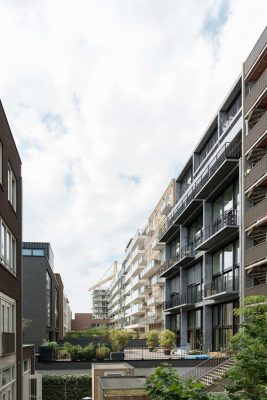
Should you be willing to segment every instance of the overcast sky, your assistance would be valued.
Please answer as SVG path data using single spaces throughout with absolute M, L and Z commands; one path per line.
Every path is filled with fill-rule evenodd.
M 90 305 L 88 287 L 101 277 L 115 259 L 122 260 L 125 246 L 137 229 L 142 227 L 171 179 L 176 176 L 229 90 L 241 71 L 241 65 L 266 25 L 267 5 L 266 0 L 28 0 L 0 0 L 0 95 L 23 162 L 24 204 L 23 241 L 47 241 L 51 243 L 55 257 L 55 271 L 61 273 L 73 312 L 88 312 Z

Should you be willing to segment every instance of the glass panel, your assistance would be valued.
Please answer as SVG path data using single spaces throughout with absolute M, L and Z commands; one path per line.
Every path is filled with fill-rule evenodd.
M 34 249 L 32 253 L 34 257 L 35 256 L 44 256 L 44 250 L 42 249 Z
M 222 201 L 221 196 L 220 196 L 213 202 L 212 206 L 213 216 L 213 221 L 214 221 L 219 218 L 220 218 L 223 212 Z
M 222 269 L 222 252 L 220 251 L 213 254 L 213 274 L 221 273 Z
M 224 248 L 224 270 L 233 266 L 233 245 L 232 243 L 230 244 Z
M 233 188 L 231 184 L 224 192 L 223 194 L 224 212 L 226 212 L 233 209 Z
M 32 254 L 32 250 L 30 249 L 22 249 L 22 255 L 27 256 L 31 256 Z

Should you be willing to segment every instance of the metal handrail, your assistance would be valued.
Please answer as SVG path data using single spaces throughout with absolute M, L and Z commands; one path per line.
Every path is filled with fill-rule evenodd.
M 200 378 L 209 373 L 214 369 L 221 365 L 226 361 L 228 361 L 231 357 L 226 356 L 230 349 L 229 347 L 227 348 L 221 352 L 216 352 L 217 354 L 219 353 L 219 357 L 211 357 L 208 359 L 199 364 L 181 376 L 182 380 L 186 380 L 193 377 L 196 378 Z

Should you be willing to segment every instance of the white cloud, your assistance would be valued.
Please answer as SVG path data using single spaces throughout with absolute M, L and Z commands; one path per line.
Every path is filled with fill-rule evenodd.
M 241 65 L 266 25 L 266 2 L 262 0 L 230 0 L 227 16 L 219 13 L 223 11 L 222 1 L 206 0 L 145 0 L 125 1 L 89 0 L 66 1 L 60 0 L 14 1 L 0 2 L 0 55 L 0 93 L 23 163 L 24 201 L 24 241 L 50 241 L 55 255 L 55 270 L 61 273 L 73 310 L 77 312 L 88 312 L 89 296 L 87 289 L 111 264 L 114 259 L 122 257 L 124 248 L 129 238 L 144 222 L 172 177 L 177 177 L 180 168 L 208 124 L 230 87 L 241 71 Z M 214 42 L 212 35 L 203 35 L 203 25 L 212 17 L 221 23 Z

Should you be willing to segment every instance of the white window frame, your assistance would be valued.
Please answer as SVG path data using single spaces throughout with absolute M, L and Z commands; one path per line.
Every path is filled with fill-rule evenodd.
M 9 163 L 8 165 L 8 199 L 14 210 L 16 211 L 16 201 L 17 195 L 16 197 L 17 185 L 17 181 L 14 173 Z
M 0 292 L 0 356 L 2 353 L 2 334 L 3 332 L 10 333 L 15 333 L 16 336 L 16 301 L 13 299 Z M 7 320 L 5 316 L 5 315 L 7 312 Z M 15 345 L 16 343 L 16 337 L 15 339 Z M 16 347 L 15 350 L 16 352 Z
M 11 365 L 9 366 L 4 368 L 0 370 L 0 398 L 2 399 L 5 394 L 6 396 L 6 400 L 7 400 L 10 398 L 7 394 L 11 392 L 11 399 L 14 400 L 16 399 L 16 369 L 15 365 Z M 7 371 L 5 370 L 9 370 L 11 379 L 4 385 L 2 385 L 3 375 L 4 371 Z
M 4 221 L 0 215 L 0 263 L 1 263 L 14 275 L 16 275 L 16 251 L 17 243 L 15 238 L 5 222 Z

